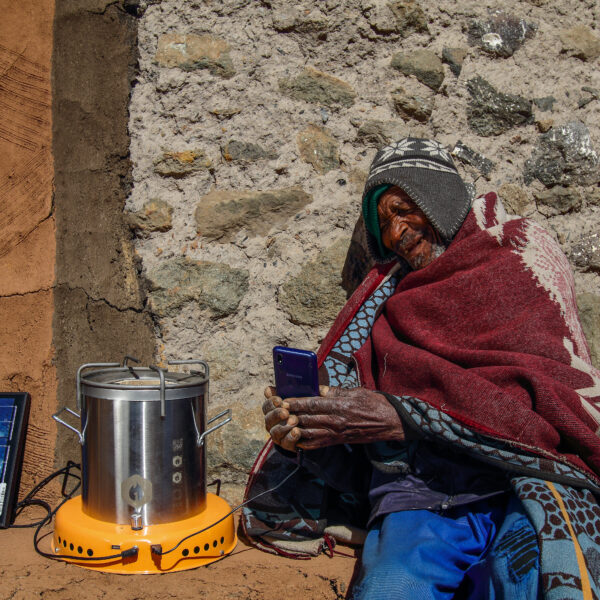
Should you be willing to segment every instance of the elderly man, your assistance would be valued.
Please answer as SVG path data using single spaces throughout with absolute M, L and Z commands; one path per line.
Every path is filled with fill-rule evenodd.
M 600 598 L 600 511 L 596 499 L 600 494 L 600 410 L 600 373 L 591 366 L 587 344 L 579 323 L 568 262 L 550 235 L 532 221 L 506 215 L 495 193 L 476 199 L 473 204 L 448 152 L 436 141 L 408 138 L 381 150 L 374 159 L 363 196 L 363 213 L 370 252 L 377 263 L 342 310 L 319 350 L 321 397 L 280 400 L 271 386 L 265 392 L 265 423 L 272 440 L 259 455 L 249 481 L 247 497 L 268 489 L 296 469 L 293 477 L 277 491 L 248 504 L 241 524 L 261 549 L 299 557 L 311 555 L 338 542 L 364 542 L 360 569 L 351 597 L 362 600 L 401 598 Z

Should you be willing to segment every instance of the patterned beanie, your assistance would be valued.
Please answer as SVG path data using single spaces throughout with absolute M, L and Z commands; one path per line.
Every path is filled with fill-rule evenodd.
M 445 242 L 449 242 L 457 232 L 466 217 L 471 205 L 470 195 L 456 168 L 452 159 L 446 148 L 436 141 L 409 137 L 401 140 L 381 149 L 373 160 L 363 194 L 362 207 L 367 234 L 373 254 L 381 262 L 390 260 L 394 257 L 382 244 L 377 213 L 377 203 L 384 190 L 391 186 L 396 186 L 405 191 L 427 217 L 433 227 L 438 231 Z

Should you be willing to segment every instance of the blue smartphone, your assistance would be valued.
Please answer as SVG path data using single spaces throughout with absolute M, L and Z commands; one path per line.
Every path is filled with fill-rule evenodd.
M 315 352 L 280 346 L 275 346 L 273 350 L 273 359 L 275 380 L 277 395 L 282 398 L 298 397 L 319 396 L 319 388 L 317 358 Z

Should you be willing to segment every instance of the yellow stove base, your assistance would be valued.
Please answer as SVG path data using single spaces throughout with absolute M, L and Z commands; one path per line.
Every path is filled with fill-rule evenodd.
M 213 527 L 184 541 L 171 553 L 160 556 L 151 553 L 151 545 L 161 545 L 163 553 L 169 550 L 184 538 L 224 517 L 231 509 L 226 501 L 209 492 L 205 510 L 194 517 L 166 524 L 148 526 L 138 531 L 132 530 L 129 525 L 122 525 L 101 521 L 88 516 L 82 511 L 81 495 L 69 500 L 57 511 L 52 544 L 52 552 L 79 566 L 94 570 L 125 574 L 143 574 L 172 572 L 190 569 L 213 562 L 232 552 L 237 544 L 233 514 Z M 109 560 L 80 560 L 86 558 L 111 556 L 137 546 L 137 555 Z

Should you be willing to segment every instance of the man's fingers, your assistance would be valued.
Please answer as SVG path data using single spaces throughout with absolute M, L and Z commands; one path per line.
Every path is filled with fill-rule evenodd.
M 289 404 L 278 397 L 274 396 L 274 397 L 269 398 L 264 401 L 262 406 L 262 410 L 264 415 L 278 408 L 282 408 L 287 409 L 289 408 Z
M 272 396 L 276 396 L 277 392 L 276 393 L 276 388 L 272 386 L 268 386 L 264 391 L 264 394 L 265 398 L 271 398 Z
M 297 443 L 301 436 L 300 431 L 297 427 L 293 427 L 287 434 L 282 441 L 281 446 L 285 449 L 291 451 L 296 451 Z
M 320 385 L 319 388 L 319 393 L 321 397 L 327 396 L 327 393 L 328 395 L 330 389 L 329 386 L 324 385 Z
M 296 443 L 300 437 L 300 430 L 296 427 L 284 425 L 276 425 L 270 430 L 271 437 L 276 444 L 287 450 L 294 451 L 295 449 Z
M 289 412 L 285 409 L 281 408 L 278 408 L 269 412 L 265 416 L 265 423 L 266 429 L 270 432 L 273 427 L 278 424 L 287 420 L 289 416 Z M 295 422 L 290 424 L 296 425 Z M 297 420 L 297 416 L 293 418 Z

